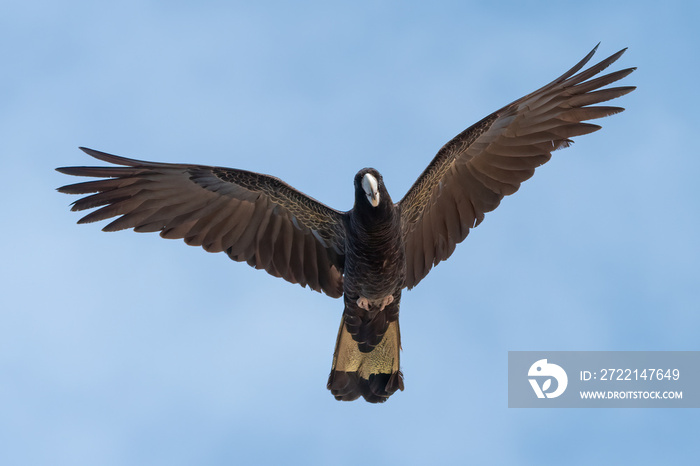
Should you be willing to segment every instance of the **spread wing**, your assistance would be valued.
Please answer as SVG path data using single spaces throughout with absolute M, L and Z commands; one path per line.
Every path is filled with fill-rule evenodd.
M 624 53 L 625 49 L 575 75 L 593 56 L 597 46 L 585 58 L 555 81 L 493 113 L 458 135 L 441 148 L 433 160 L 400 202 L 403 234 L 406 245 L 407 274 L 406 287 L 412 288 L 437 264 L 451 255 L 457 243 L 465 239 L 470 229 L 478 225 L 484 218 L 484 214 L 495 209 L 503 197 L 517 192 L 521 183 L 532 176 L 536 168 L 549 160 L 552 151 L 569 146 L 572 142 L 569 138 L 597 131 L 601 126 L 583 122 L 621 112 L 624 108 L 594 105 L 625 95 L 636 88 L 630 87 L 601 88 L 630 74 L 636 68 L 629 68 L 592 79 Z
M 82 218 L 78 223 L 86 223 L 117 217 L 102 230 L 113 231 L 130 228 L 138 232 L 160 232 L 161 237 L 173 239 L 183 238 L 188 245 L 201 246 L 208 252 L 225 252 L 235 261 L 244 261 L 255 268 L 264 269 L 272 275 L 321 291 L 332 297 L 342 297 L 345 233 L 342 218 L 344 214 L 328 207 L 274 177 L 242 170 L 197 165 L 156 163 L 124 158 L 89 149 L 80 148 L 93 157 L 119 166 L 58 168 L 59 172 L 71 175 L 105 178 L 61 187 L 60 192 L 71 194 L 96 193 L 73 202 L 72 211 L 101 207 Z

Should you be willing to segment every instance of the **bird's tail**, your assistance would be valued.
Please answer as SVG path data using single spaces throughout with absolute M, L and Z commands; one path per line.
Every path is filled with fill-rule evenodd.
M 390 322 L 380 342 L 369 351 L 361 351 L 360 346 L 350 333 L 346 325 L 346 314 L 341 320 L 331 371 L 328 382 L 327 387 L 337 400 L 351 401 L 363 396 L 366 401 L 373 403 L 380 403 L 386 401 L 395 391 L 404 389 L 403 376 L 400 370 L 399 360 L 400 352 L 400 334 L 398 316 Z

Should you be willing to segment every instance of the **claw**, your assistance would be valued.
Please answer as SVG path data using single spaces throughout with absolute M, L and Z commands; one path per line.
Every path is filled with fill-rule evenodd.
M 374 302 L 374 304 L 379 306 L 379 312 L 383 311 L 386 306 L 390 304 L 394 301 L 393 295 L 388 295 L 382 299 Z M 369 311 L 373 303 L 369 299 L 361 296 L 356 302 L 358 306 L 365 311 Z
M 380 308 L 380 311 L 383 311 L 386 306 L 392 303 L 394 299 L 393 296 L 394 295 L 388 295 L 382 300 Z
M 364 297 L 360 297 L 357 301 L 357 305 L 362 309 L 366 310 L 364 311 L 369 311 L 370 305 L 370 301 L 366 298 Z

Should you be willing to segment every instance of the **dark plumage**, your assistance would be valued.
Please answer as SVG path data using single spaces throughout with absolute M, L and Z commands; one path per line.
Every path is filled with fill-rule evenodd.
M 369 402 L 382 402 L 404 386 L 399 364 L 400 336 L 398 317 L 402 289 L 415 287 L 433 267 L 450 256 L 456 245 L 484 219 L 484 214 L 496 208 L 503 197 L 517 191 L 521 183 L 532 176 L 536 167 L 548 162 L 552 151 L 569 146 L 571 138 L 598 130 L 600 126 L 583 122 L 621 112 L 623 108 L 595 105 L 630 93 L 635 87 L 602 88 L 632 73 L 634 67 L 593 78 L 622 55 L 623 50 L 577 74 L 593 55 L 595 48 L 579 63 L 555 81 L 489 115 L 445 144 L 399 204 L 392 201 L 378 172 L 366 167 L 355 176 L 355 205 L 349 212 L 336 211 L 271 176 L 229 168 L 138 161 L 83 148 L 88 155 L 118 166 L 58 168 L 62 173 L 103 179 L 64 186 L 58 191 L 71 194 L 91 194 L 73 203 L 72 211 L 99 208 L 78 221 L 84 223 L 118 217 L 102 229 L 109 232 L 128 228 L 141 232 L 159 232 L 164 238 L 183 238 L 187 244 L 199 246 L 210 252 L 225 252 L 233 259 L 336 298 L 343 296 L 345 306 L 327 387 L 338 400 L 353 400 L 362 395 Z

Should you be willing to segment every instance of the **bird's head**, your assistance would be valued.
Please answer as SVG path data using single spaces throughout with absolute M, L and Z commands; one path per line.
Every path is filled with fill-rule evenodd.
M 357 173 L 354 181 L 356 193 L 356 202 L 366 202 L 373 207 L 378 207 L 384 196 L 388 197 L 381 174 L 376 169 L 370 168 L 364 168 Z

